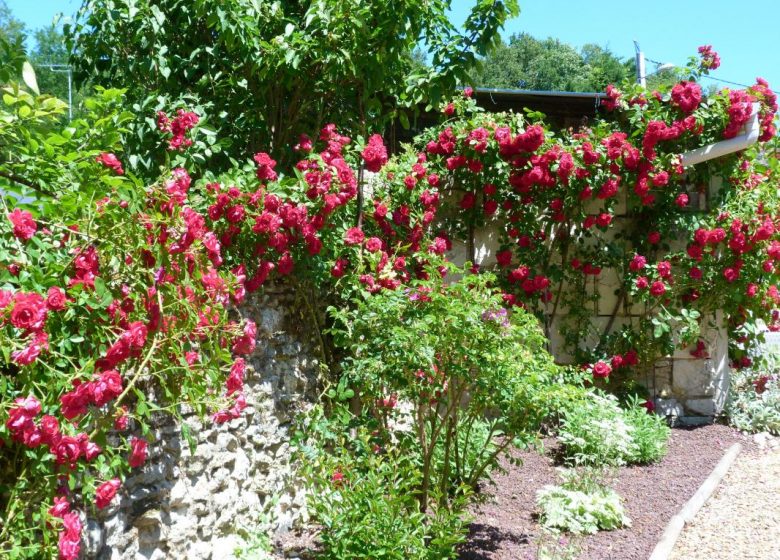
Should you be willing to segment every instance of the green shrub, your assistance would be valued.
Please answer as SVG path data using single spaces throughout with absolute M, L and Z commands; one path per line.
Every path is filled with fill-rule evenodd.
M 466 487 L 462 487 L 448 500 L 435 500 L 432 507 L 422 513 L 417 497 L 422 475 L 417 457 L 406 451 L 409 442 L 404 441 L 394 444 L 384 441 L 374 431 L 362 426 L 357 429 L 356 437 L 350 437 L 348 424 L 367 423 L 365 419 L 353 418 L 344 408 L 338 407 L 329 421 L 317 409 L 309 422 L 309 437 L 305 445 L 301 445 L 305 475 L 309 483 L 309 508 L 314 518 L 321 526 L 322 558 L 330 560 L 374 559 L 379 560 L 443 560 L 457 558 L 456 546 L 465 540 L 467 532 L 467 520 L 464 514 L 470 493 Z
M 547 528 L 578 534 L 593 534 L 600 530 L 610 530 L 631 525 L 631 521 L 625 514 L 619 495 L 615 492 L 597 481 L 594 476 L 582 471 L 575 470 L 564 475 L 564 483 L 558 486 L 547 485 L 537 492 L 537 506 L 540 511 L 540 523 Z
M 462 280 L 445 283 L 436 268 L 429 268 L 429 278 L 405 290 L 384 291 L 361 300 L 354 311 L 335 313 L 340 326 L 336 340 L 349 349 L 350 358 L 344 365 L 344 375 L 359 392 L 366 415 L 377 418 L 383 431 L 398 432 L 399 424 L 408 428 L 402 432 L 409 443 L 409 452 L 419 456 L 422 478 L 416 493 L 423 511 L 430 504 L 433 491 L 446 500 L 460 484 L 476 488 L 497 464 L 497 457 L 513 443 L 532 441 L 567 385 L 560 382 L 561 372 L 545 349 L 545 341 L 536 318 L 520 309 L 506 310 L 500 294 L 492 288 L 495 278 L 490 274 L 475 275 L 447 264 Z
M 747 370 L 737 370 L 732 373 L 730 392 L 726 407 L 726 411 L 730 424 L 738 429 L 749 432 L 757 432 L 766 431 L 780 436 L 780 375 L 764 373 Z
M 635 444 L 635 452 L 626 462 L 631 463 L 637 463 L 642 464 L 656 462 L 666 455 L 668 448 L 668 439 L 671 431 L 664 418 L 654 414 L 648 414 L 646 408 L 641 405 L 638 398 L 633 398 L 624 413 L 626 422 L 633 428 L 631 434 Z
M 574 400 L 565 407 L 561 424 L 558 434 L 558 439 L 563 446 L 565 457 L 569 463 L 579 465 L 607 465 L 616 466 L 657 461 L 665 455 L 670 431 L 664 420 L 660 417 L 647 412 L 637 399 L 633 399 L 625 411 L 621 408 L 616 397 L 595 391 L 585 393 L 584 399 Z
M 615 396 L 594 392 L 587 392 L 584 398 L 566 407 L 558 434 L 558 439 L 563 446 L 566 459 L 573 464 L 586 465 L 625 465 L 629 458 L 638 454 L 638 447 L 632 436 L 633 427 L 627 422 Z

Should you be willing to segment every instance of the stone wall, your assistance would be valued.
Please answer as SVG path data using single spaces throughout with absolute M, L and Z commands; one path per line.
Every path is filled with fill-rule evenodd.
M 728 342 L 726 329 L 722 314 L 718 313 L 715 317 L 705 317 L 702 322 L 702 339 L 706 342 L 708 357 L 704 359 L 693 358 L 688 347 L 660 360 L 640 376 L 637 380 L 646 386 L 655 399 L 659 413 L 671 416 L 672 420 L 696 417 L 713 417 L 721 412 L 726 401 L 729 383 Z M 591 347 L 598 342 L 598 336 L 609 327 L 612 333 L 627 325 L 635 324 L 645 310 L 642 304 L 629 304 L 617 301 L 620 281 L 616 270 L 605 268 L 598 277 L 587 277 L 585 284 L 586 295 L 594 296 L 590 314 L 591 331 L 582 333 L 582 344 Z M 496 264 L 495 255 L 500 246 L 500 223 L 495 221 L 474 233 L 474 262 L 488 269 Z M 562 304 L 550 322 L 549 336 L 551 352 L 559 363 L 571 363 L 572 357 L 566 351 L 559 327 L 567 312 Z M 614 210 L 616 226 L 602 235 L 614 236 L 628 220 L 626 193 L 622 192 Z M 706 210 L 709 201 L 720 187 L 719 180 L 714 180 L 707 195 L 690 190 L 689 195 L 700 210 Z M 468 245 L 463 242 L 454 242 L 450 258 L 460 266 L 470 259 Z M 593 200 L 587 212 L 595 216 L 603 210 L 599 200 Z M 686 245 L 672 242 L 673 250 L 681 250 Z M 549 304 L 549 314 L 554 305 Z
M 217 427 L 209 418 L 186 417 L 186 421 L 198 444 L 193 454 L 181 436 L 180 427 L 167 418 L 155 427 L 147 463 L 127 480 L 120 496 L 96 519 L 88 520 L 84 558 L 133 560 L 140 559 L 160 559 L 215 560 L 231 558 L 242 537 L 263 530 L 281 533 L 305 513 L 304 495 L 295 478 L 289 442 L 289 432 L 295 415 L 316 400 L 319 367 L 310 318 L 301 313 L 292 292 L 278 285 L 249 300 L 239 312 L 258 323 L 257 351 L 250 357 L 246 383 L 247 409 L 239 419 Z M 270 523 L 260 523 L 265 510 Z

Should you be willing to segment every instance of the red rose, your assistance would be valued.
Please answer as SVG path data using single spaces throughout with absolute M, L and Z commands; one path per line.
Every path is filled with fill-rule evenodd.
M 600 361 L 593 365 L 592 369 L 592 373 L 594 377 L 601 378 L 607 378 L 612 371 L 612 369 L 610 365 L 603 361 Z
M 96 159 L 97 162 L 100 163 L 106 167 L 112 169 L 115 173 L 119 175 L 125 174 L 120 161 L 115 154 L 111 153 L 101 153 Z
M 635 286 L 636 284 L 637 289 L 643 289 L 647 288 L 649 284 L 648 281 L 647 277 L 643 276 L 641 276 L 636 279 Z
M 648 234 L 648 242 L 652 244 L 656 244 L 660 243 L 661 239 L 661 235 L 658 231 L 653 231 Z
M 76 437 L 68 436 L 63 436 L 51 450 L 55 456 L 57 464 L 63 464 L 72 465 L 78 460 L 82 453 L 80 441 Z
M 377 172 L 388 162 L 388 154 L 381 135 L 377 134 L 373 134 L 369 139 L 368 143 L 362 152 L 361 155 L 365 163 L 366 169 L 371 172 Z
M 256 345 L 256 338 L 257 330 L 256 325 L 252 320 L 247 320 L 243 330 L 243 334 L 234 340 L 232 348 L 233 353 L 241 355 L 251 354 L 254 350 Z
M 230 207 L 226 210 L 225 216 L 228 222 L 233 223 L 239 223 L 244 219 L 245 215 L 245 210 L 243 205 L 238 204 Z
M 344 237 L 345 243 L 348 245 L 358 245 L 362 243 L 365 238 L 365 234 L 360 228 L 356 227 L 352 227 L 347 230 Z
M 48 513 L 54 517 L 63 518 L 70 510 L 70 504 L 66 498 L 62 496 L 58 496 L 54 498 L 54 505 L 48 509 Z
M 128 465 L 132 468 L 136 468 L 142 466 L 146 460 L 147 456 L 147 450 L 148 442 L 144 439 L 132 437 L 130 441 L 131 449 L 131 453 L 128 459 Z
M 38 331 L 43 328 L 47 315 L 47 309 L 43 298 L 38 294 L 17 292 L 14 297 L 14 306 L 10 315 L 10 319 L 13 326 L 20 329 L 31 331 Z
M 731 283 L 735 281 L 739 278 L 740 274 L 739 270 L 735 267 L 728 267 L 723 271 L 723 275 L 727 282 Z
M 678 195 L 676 199 L 675 200 L 675 204 L 681 208 L 683 208 L 687 206 L 689 201 L 689 198 L 687 194 L 683 193 L 679 195 Z
M 373 253 L 381 250 L 382 246 L 382 242 L 379 238 L 375 237 L 370 237 L 366 242 L 365 246 L 367 251 Z
M 640 255 L 636 254 L 633 258 L 629 265 L 630 270 L 634 271 L 638 271 L 644 268 L 647 262 L 645 257 Z
M 46 304 L 49 309 L 55 311 L 59 311 L 65 309 L 66 297 L 64 290 L 55 286 L 51 286 L 47 292 Z
M 102 509 L 109 505 L 111 501 L 112 501 L 121 485 L 120 481 L 117 477 L 101 484 L 96 490 L 95 503 L 98 509 Z
M 496 259 L 499 266 L 503 267 L 507 267 L 510 265 L 512 257 L 512 252 L 509 250 L 503 250 L 496 253 Z
M 653 282 L 650 288 L 650 294 L 657 297 L 663 295 L 666 291 L 666 286 L 662 281 L 658 280 Z
M 659 274 L 662 278 L 668 278 L 671 274 L 671 263 L 668 261 L 662 261 L 657 264 L 657 270 Z
M 13 225 L 13 234 L 18 238 L 24 240 L 29 240 L 35 233 L 37 229 L 37 225 L 30 212 L 16 208 L 7 216 Z
M 601 213 L 596 219 L 597 226 L 601 227 L 605 227 L 609 226 L 613 218 L 612 214 L 606 213 Z
M 348 262 L 344 259 L 337 259 L 333 266 L 331 270 L 331 275 L 336 278 L 340 278 L 344 275 Z
M 277 173 L 273 170 L 276 165 L 276 161 L 274 160 L 266 153 L 261 152 L 254 155 L 254 160 L 258 167 L 256 174 L 258 179 L 262 181 L 274 181 L 277 177 Z M 266 208 L 270 210 L 267 203 L 267 198 L 266 201 Z

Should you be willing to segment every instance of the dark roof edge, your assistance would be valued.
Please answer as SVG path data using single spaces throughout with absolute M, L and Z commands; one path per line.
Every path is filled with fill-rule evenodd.
M 474 88 L 474 93 L 481 93 L 485 94 L 490 93 L 521 96 L 526 95 L 546 96 L 550 97 L 573 98 L 602 99 L 607 97 L 605 93 L 599 92 L 574 92 L 554 91 L 534 90 L 512 89 L 488 88 L 479 88 Z

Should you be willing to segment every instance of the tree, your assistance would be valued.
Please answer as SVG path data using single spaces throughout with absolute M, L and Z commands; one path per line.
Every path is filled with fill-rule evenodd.
M 68 81 L 66 68 L 53 69 L 48 66 L 52 64 L 61 65 L 68 65 L 68 52 L 65 44 L 65 40 L 61 30 L 57 25 L 53 24 L 37 30 L 33 34 L 35 41 L 35 47 L 30 53 L 30 60 L 36 68 L 36 72 L 41 92 L 50 94 L 67 101 L 68 97 Z
M 610 83 L 618 83 L 629 76 L 629 66 L 622 62 L 607 49 L 594 44 L 586 44 L 580 52 L 571 46 L 553 38 L 539 40 L 525 33 L 511 36 L 508 44 L 503 43 L 482 61 L 480 71 L 474 74 L 473 81 L 476 85 L 486 87 L 538 90 L 569 91 L 601 91 Z
M 25 48 L 24 43 L 26 35 L 25 25 L 14 17 L 4 0 L 0 0 L 0 84 L 4 84 L 21 75 L 22 65 L 25 59 Z
M 299 133 L 317 131 L 328 122 L 337 122 L 349 132 L 363 135 L 372 130 L 380 130 L 388 120 L 400 115 L 405 122 L 405 111 L 421 102 L 438 103 L 498 39 L 498 32 L 506 19 L 518 13 L 516 0 L 479 0 L 460 31 L 448 19 L 449 0 L 422 2 L 415 0 L 319 0 L 271 2 L 259 0 L 139 0 L 84 0 L 75 25 L 65 26 L 78 79 L 91 79 L 97 85 L 126 87 L 128 98 L 145 117 L 153 117 L 156 110 L 182 104 L 184 97 L 216 118 L 216 128 L 229 125 L 233 143 L 225 154 L 239 160 L 262 148 L 286 163 Z M 421 67 L 411 54 L 418 45 L 423 45 L 430 55 L 430 67 Z M 222 157 L 223 168 L 230 160 Z M 143 142 L 143 131 L 136 140 Z

